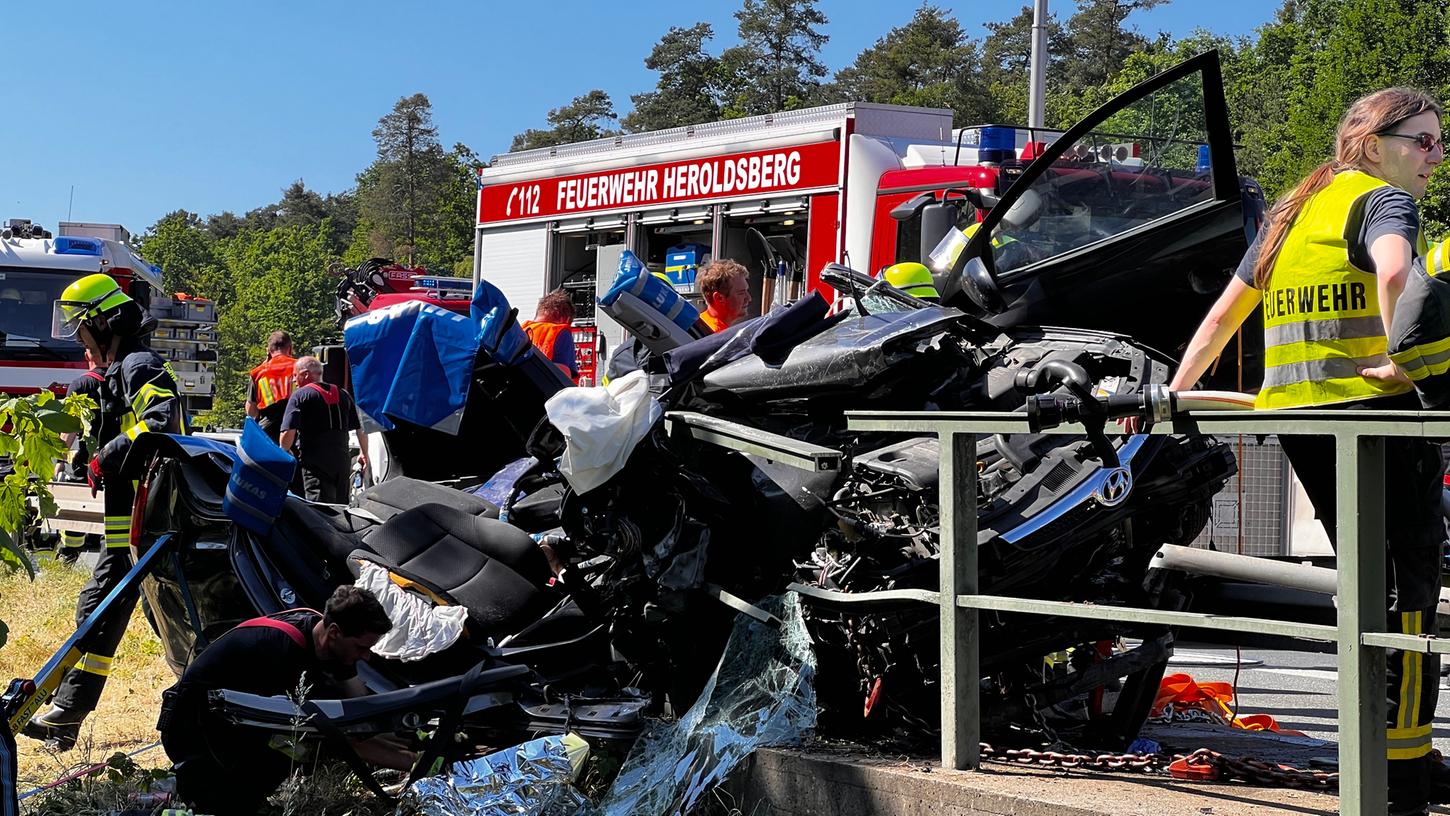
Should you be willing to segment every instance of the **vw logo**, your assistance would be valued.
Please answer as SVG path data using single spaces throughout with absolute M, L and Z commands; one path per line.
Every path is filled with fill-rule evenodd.
M 1124 501 L 1132 489 L 1132 476 L 1130 471 L 1125 468 L 1120 467 L 1109 471 L 1095 494 L 1095 498 L 1104 506 L 1113 507 Z

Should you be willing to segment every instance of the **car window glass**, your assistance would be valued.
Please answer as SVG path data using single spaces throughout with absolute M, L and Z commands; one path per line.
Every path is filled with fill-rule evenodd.
M 1213 198 L 1201 76 L 1197 71 L 1123 108 L 1069 146 L 1047 171 L 1033 181 L 1010 206 L 990 244 L 998 274 L 1011 271 L 1134 230 Z

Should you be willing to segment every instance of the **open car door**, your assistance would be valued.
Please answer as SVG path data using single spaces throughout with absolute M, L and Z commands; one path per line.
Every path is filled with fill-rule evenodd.
M 994 325 L 1048 324 L 1121 332 L 1177 358 L 1239 262 L 1262 219 L 1262 194 L 1254 181 L 1237 176 L 1218 55 L 1211 50 L 1131 88 L 1074 125 L 1033 160 L 982 220 L 953 264 L 939 273 L 939 287 L 951 305 L 981 314 Z M 1261 335 L 1257 312 L 1243 328 L 1245 367 L 1221 366 L 1215 384 L 1234 388 L 1256 381 Z

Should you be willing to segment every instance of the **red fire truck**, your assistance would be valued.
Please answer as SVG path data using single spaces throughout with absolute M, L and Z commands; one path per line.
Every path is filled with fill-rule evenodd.
M 499 287 L 524 314 L 544 292 L 560 286 L 574 294 L 579 324 L 597 328 L 601 364 L 624 331 L 593 304 L 610 287 L 621 253 L 627 249 L 691 294 L 689 269 L 714 256 L 735 259 L 748 267 L 757 312 L 805 291 L 820 289 L 819 270 L 835 261 L 872 274 L 895 262 L 924 259 L 952 225 L 970 233 L 980 221 L 987 229 L 969 245 L 967 255 L 982 257 L 988 272 L 950 278 L 941 294 L 950 302 L 993 321 L 1081 326 L 1125 332 L 1172 353 L 1218 292 L 1245 249 L 1257 187 L 1237 177 L 1216 55 L 1208 52 L 1125 93 L 1064 133 L 1001 126 L 953 127 L 951 111 L 875 104 L 847 103 L 499 155 L 480 173 L 474 275 Z

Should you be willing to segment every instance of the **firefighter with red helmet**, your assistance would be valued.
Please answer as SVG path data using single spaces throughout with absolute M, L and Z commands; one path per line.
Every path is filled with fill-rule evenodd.
M 185 423 L 176 379 L 168 364 L 144 343 L 156 321 L 108 275 L 92 273 L 70 284 L 55 303 L 52 333 L 58 339 L 79 340 L 105 370 L 100 387 L 99 413 L 95 421 L 98 446 L 86 470 L 93 493 L 104 487 L 104 545 L 92 575 L 79 594 L 76 615 L 78 626 L 84 622 L 126 575 L 132 564 L 129 535 L 136 474 L 122 469 L 133 440 L 147 432 L 185 433 Z M 137 592 L 118 598 L 107 619 L 79 646 L 83 654 L 62 680 L 50 710 L 32 719 L 21 733 L 63 750 L 73 746 L 82 721 L 95 709 L 109 675 L 113 658 L 135 605 Z

